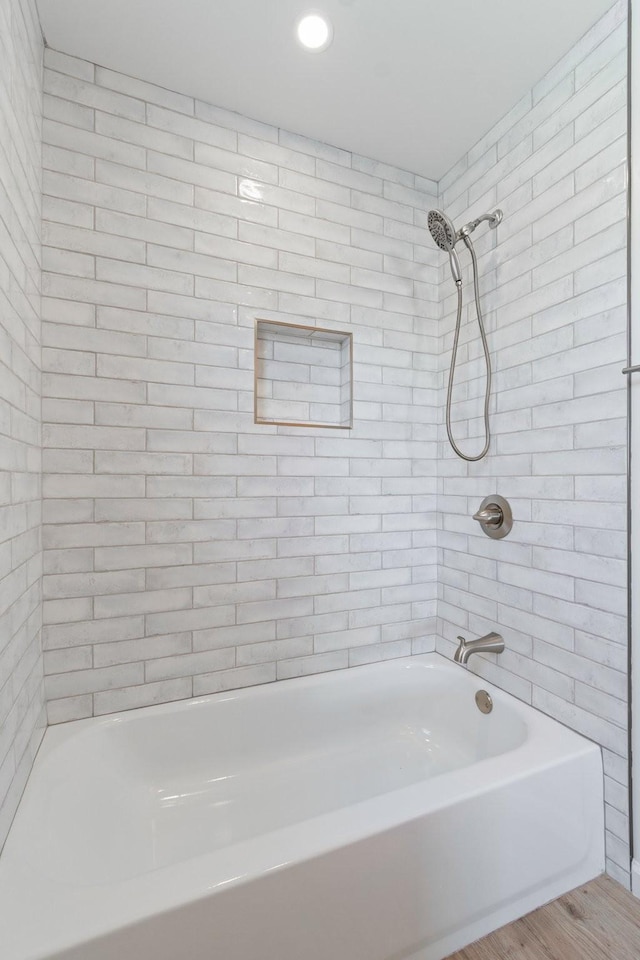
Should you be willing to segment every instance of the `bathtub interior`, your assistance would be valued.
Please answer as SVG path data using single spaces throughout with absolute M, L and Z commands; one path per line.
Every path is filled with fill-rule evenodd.
M 526 724 L 505 698 L 498 698 L 490 716 L 480 714 L 474 700 L 474 687 L 432 662 L 389 663 L 383 673 L 376 665 L 333 675 L 328 685 L 311 678 L 177 704 L 117 715 L 100 721 L 69 724 L 52 731 L 56 743 L 42 760 L 50 784 L 47 805 L 32 818 L 39 869 L 60 881 L 100 884 L 134 876 L 221 849 L 436 777 L 517 748 L 527 738 Z

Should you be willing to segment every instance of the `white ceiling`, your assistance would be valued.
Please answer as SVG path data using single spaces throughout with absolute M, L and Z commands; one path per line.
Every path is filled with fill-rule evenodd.
M 38 0 L 45 37 L 51 47 L 275 125 L 438 180 L 559 59 L 611 5 L 614 0 L 310 0 L 136 0 Z M 334 27 L 334 43 L 323 53 L 307 54 L 294 40 L 294 28 L 299 16 L 312 8 L 327 14 Z

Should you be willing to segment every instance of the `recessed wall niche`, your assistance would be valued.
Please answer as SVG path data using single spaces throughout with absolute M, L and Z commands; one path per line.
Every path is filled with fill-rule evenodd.
M 323 328 L 258 319 L 255 330 L 255 375 L 254 410 L 256 423 L 295 426 L 310 426 L 351 429 L 353 420 L 352 381 L 353 358 L 352 353 L 352 334 Z

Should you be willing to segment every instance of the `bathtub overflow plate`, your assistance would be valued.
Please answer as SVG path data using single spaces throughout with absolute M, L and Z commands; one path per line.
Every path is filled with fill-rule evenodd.
M 475 695 L 475 700 L 479 710 L 484 714 L 490 714 L 493 708 L 493 701 L 489 693 L 485 690 L 478 690 Z

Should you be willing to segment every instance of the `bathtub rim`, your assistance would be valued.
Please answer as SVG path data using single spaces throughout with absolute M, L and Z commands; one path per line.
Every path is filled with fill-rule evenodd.
M 563 721 L 550 716 L 539 708 L 502 689 L 463 666 L 457 665 L 440 653 L 434 651 L 427 653 L 417 654 L 269 682 L 212 693 L 147 705 L 110 713 L 52 724 L 47 727 L 36 756 L 46 758 L 69 739 L 100 726 L 131 722 L 141 715 L 152 717 L 175 712 L 187 712 L 209 704 L 277 696 L 283 687 L 298 686 L 301 690 L 321 685 L 337 677 L 347 678 L 353 674 L 377 673 L 390 669 L 394 671 L 425 668 L 437 671 L 489 692 L 495 704 L 504 703 L 526 718 L 535 716 L 541 732 L 547 724 L 549 732 L 556 726 L 560 726 L 569 735 L 588 742 L 599 749 L 600 745 L 585 734 L 576 731 Z

